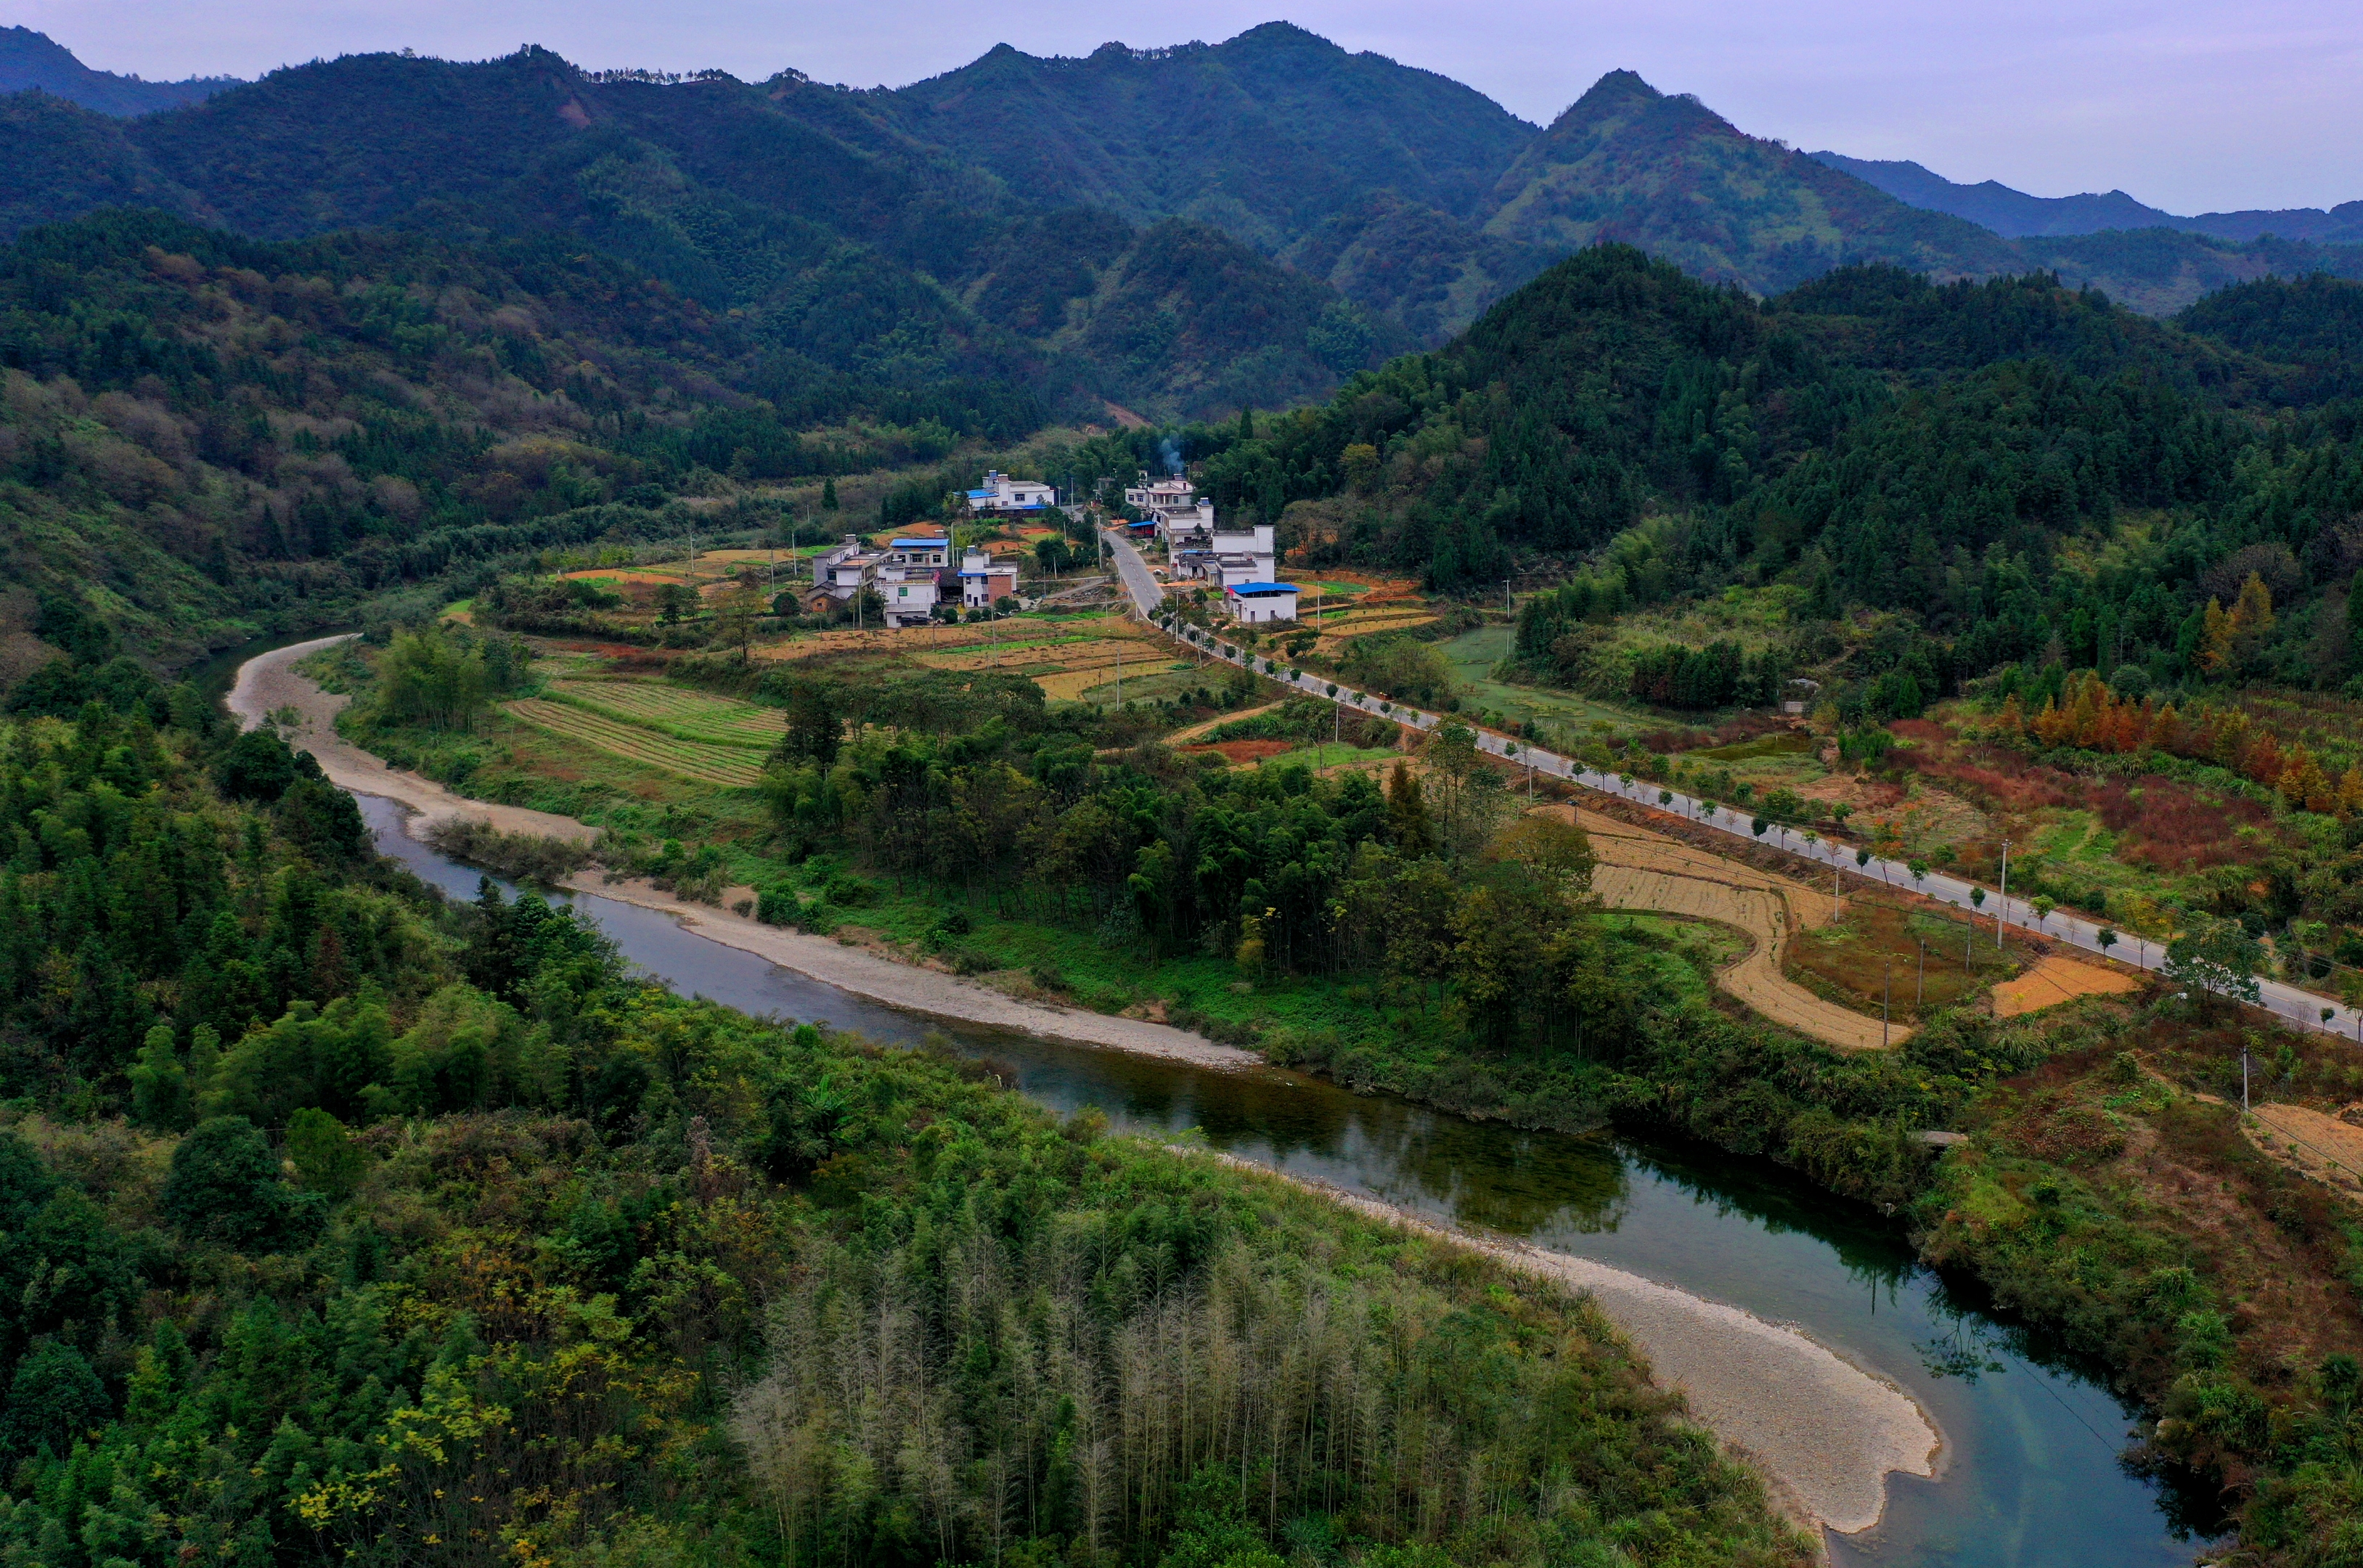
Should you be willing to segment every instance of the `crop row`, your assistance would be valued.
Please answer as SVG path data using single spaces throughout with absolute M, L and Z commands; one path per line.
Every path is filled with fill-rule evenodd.
M 524 699 L 508 704 L 505 711 L 526 722 L 623 759 L 725 787 L 749 787 L 760 781 L 760 762 L 743 749 L 682 740 L 648 728 L 607 717 L 577 706 L 538 699 Z
M 786 728 L 783 713 L 731 699 L 642 684 L 608 682 L 553 683 L 550 690 L 560 700 L 628 722 L 650 725 L 683 740 L 765 749 L 776 743 Z

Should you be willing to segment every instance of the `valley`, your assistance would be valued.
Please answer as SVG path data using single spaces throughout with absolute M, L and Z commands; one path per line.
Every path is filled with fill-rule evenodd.
M 583 67 L 544 47 L 482 61 L 349 53 L 240 81 L 111 76 L 22 28 L 1 45 L 0 156 L 0 1560 L 58 1568 L 455 1561 L 507 1568 L 1009 1562 L 1015 1568 L 1331 1568 L 2346 1562 L 2363 1492 L 2363 253 L 2336 211 L 2173 216 L 2113 197 L 2056 204 L 1751 135 L 1673 83 L 1610 70 L 1538 126 L 1450 79 L 1274 22 L 1216 43 L 983 57 L 902 88 Z

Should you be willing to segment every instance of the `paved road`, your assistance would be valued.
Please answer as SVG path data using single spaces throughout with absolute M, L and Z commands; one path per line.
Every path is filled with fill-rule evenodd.
M 1810 843 L 1795 830 L 1769 824 L 1759 839 L 1748 814 L 1719 806 L 1710 814 L 1704 803 L 1661 784 L 1594 770 L 1578 761 L 1480 729 L 1481 750 L 1582 788 L 1675 813 L 1743 841 L 1763 841 L 1831 868 L 1835 882 L 1849 875 L 1878 880 L 1969 910 L 1974 927 L 1996 940 L 2003 924 L 2150 970 L 2158 969 L 2166 958 L 2163 945 L 2061 910 L 2043 919 L 2025 900 L 2003 897 L 2002 890 L 1933 870 L 1915 882 L 1906 863 L 1872 855 L 1867 849 L 1824 835 Z M 1226 654 L 1219 639 L 1212 638 L 1200 647 L 1218 657 L 1249 666 L 1306 695 L 1432 731 L 1443 717 L 1310 675 L 1292 677 L 1285 668 L 1267 672 L 1269 661 L 1234 649 Z M 2363 1012 L 2313 992 L 2277 981 L 2259 980 L 2260 1006 L 2288 1024 L 2363 1040 Z M 2102 942 L 2102 930 L 2109 930 L 2113 941 Z
M 1136 611 L 1145 617 L 1152 616 L 1165 597 L 1164 589 L 1157 581 L 1136 547 L 1116 529 L 1104 529 L 1105 543 Z

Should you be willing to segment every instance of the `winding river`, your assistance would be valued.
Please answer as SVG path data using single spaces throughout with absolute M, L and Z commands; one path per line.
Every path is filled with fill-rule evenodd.
M 664 913 L 587 893 L 571 896 L 640 966 L 677 988 L 749 1011 L 856 1029 L 880 1041 L 912 1043 L 933 1032 L 991 1062 L 1026 1095 L 1059 1114 L 1096 1106 L 1119 1130 L 1196 1138 L 1230 1155 L 1458 1225 L 1603 1263 L 1790 1325 L 1910 1394 L 1944 1434 L 1935 1478 L 1891 1474 L 1885 1515 L 1868 1530 L 1827 1537 L 1835 1562 L 2022 1568 L 2188 1563 L 2217 1527 L 2204 1493 L 2132 1475 L 2118 1462 L 2131 1431 L 2130 1411 L 2072 1359 L 1981 1304 L 1973 1287 L 1917 1264 L 1899 1225 L 1776 1167 L 1692 1145 L 1536 1133 L 1460 1119 L 1278 1069 L 1239 1073 L 958 1026 L 886 1007 L 689 931 Z M 454 897 L 473 898 L 481 875 L 413 840 L 394 802 L 363 795 L 360 802 L 381 850 Z M 224 691 L 239 662 L 289 639 L 214 661 L 207 684 Z

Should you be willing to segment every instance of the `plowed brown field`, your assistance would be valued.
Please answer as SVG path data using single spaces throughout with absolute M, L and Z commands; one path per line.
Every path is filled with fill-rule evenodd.
M 2139 989 L 2139 981 L 2111 969 L 2049 954 L 2020 976 L 1995 985 L 1991 994 L 1995 1016 L 2010 1018 L 2068 1002 L 2083 995 L 2124 994 Z

